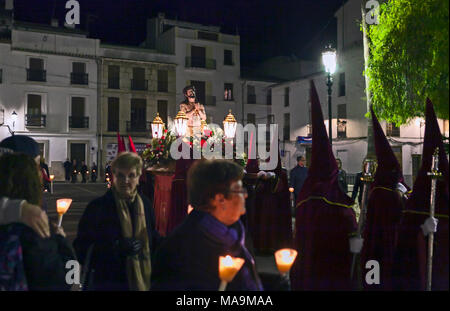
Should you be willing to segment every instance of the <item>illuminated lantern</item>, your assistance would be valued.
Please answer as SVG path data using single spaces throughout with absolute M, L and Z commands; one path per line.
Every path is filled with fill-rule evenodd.
M 164 123 L 162 119 L 160 117 L 158 112 L 157 114 L 153 121 L 151 125 L 152 131 L 152 137 L 155 138 L 159 139 L 163 136 L 163 132 L 165 124 Z
M 59 199 L 56 201 L 57 207 L 58 219 L 59 219 L 58 223 L 58 227 L 61 227 L 62 222 L 62 218 L 69 208 L 72 202 L 72 199 L 65 198 L 63 199 Z
M 227 283 L 231 282 L 237 273 L 241 268 L 245 261 L 244 259 L 240 258 L 235 258 L 228 255 L 226 256 L 220 256 L 219 259 L 219 277 L 221 281 L 220 288 L 219 286 L 219 291 L 224 291 L 226 287 Z
M 237 123 L 234 116 L 231 112 L 231 109 L 230 109 L 228 114 L 223 122 L 224 126 L 224 129 L 225 137 L 233 139 L 235 136 Z
M 288 273 L 297 255 L 297 251 L 293 249 L 285 248 L 287 249 L 281 249 L 275 252 L 275 256 L 276 262 L 278 269 L 282 275 L 283 274 Z
M 337 64 L 336 55 L 336 50 L 332 48 L 329 46 L 323 51 L 322 56 L 322 60 L 325 67 L 325 71 L 330 74 L 333 75 L 336 70 L 336 62 Z
M 174 123 L 177 135 L 182 137 L 186 135 L 187 129 L 187 124 L 188 118 L 186 114 L 182 111 L 180 110 L 177 115 L 174 119 Z

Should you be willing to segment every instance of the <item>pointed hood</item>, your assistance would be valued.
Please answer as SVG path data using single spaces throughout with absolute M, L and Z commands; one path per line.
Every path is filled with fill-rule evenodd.
M 310 84 L 311 117 L 312 119 L 312 161 L 309 169 L 309 173 L 314 179 L 325 180 L 330 178 L 338 173 L 338 168 L 332 150 L 326 130 L 320 103 L 314 82 L 311 79 Z
M 253 159 L 255 152 L 256 144 L 253 144 L 253 133 L 251 133 L 249 145 L 248 143 L 249 152 L 248 159 L 245 170 L 246 170 L 247 173 L 257 173 L 260 171 L 258 159 L 256 157 Z
M 135 146 L 131 137 L 132 136 L 128 136 L 129 144 L 129 151 L 132 152 L 137 153 L 136 150 Z
M 374 184 L 378 185 L 393 186 L 399 182 L 404 184 L 404 180 L 401 168 L 389 143 L 375 114 L 371 105 L 370 110 L 372 116 L 372 120 L 374 137 L 374 141 L 377 160 L 378 165 L 377 170 L 375 176 L 375 180 Z
M 118 145 L 117 155 L 118 154 L 122 152 L 126 151 L 124 142 L 123 141 L 123 140 L 120 135 L 118 131 L 117 133 L 117 137 Z
M 412 196 L 410 201 L 412 201 L 411 208 L 427 212 L 429 211 L 431 186 L 431 179 L 427 174 L 431 171 L 433 155 L 437 146 L 439 149 L 439 161 L 438 166 L 439 170 L 442 174 L 442 180 L 437 182 L 436 199 L 436 213 L 439 214 L 439 213 L 448 215 L 448 209 L 449 191 L 448 182 L 449 178 L 448 173 L 448 160 L 445 151 L 440 130 L 431 100 L 427 98 L 426 109 L 426 118 L 422 160 L 422 164 L 414 184 Z

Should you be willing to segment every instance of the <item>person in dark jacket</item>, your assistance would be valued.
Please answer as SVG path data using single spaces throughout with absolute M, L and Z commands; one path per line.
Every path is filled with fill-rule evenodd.
M 152 290 L 218 290 L 221 282 L 219 275 L 219 257 L 228 255 L 235 257 L 243 258 L 245 262 L 232 281 L 228 283 L 227 290 L 263 290 L 261 283 L 256 271 L 254 259 L 245 245 L 245 230 L 242 223 L 239 219 L 245 212 L 245 200 L 247 193 L 242 184 L 243 169 L 235 163 L 225 160 L 201 160 L 193 164 L 188 173 L 188 202 L 195 208 L 180 225 L 169 235 L 167 239 L 156 252 L 153 263 L 152 284 Z
M 86 175 L 87 173 L 88 175 L 88 170 L 89 172 L 87 165 L 86 166 L 85 161 L 82 161 L 81 166 L 81 170 L 80 170 L 82 177 L 82 183 L 86 183 L 87 182 Z
M 40 166 L 42 173 L 43 180 L 43 184 L 44 192 L 45 190 L 49 192 L 50 192 L 50 183 L 51 183 L 48 165 L 45 163 L 45 159 L 41 157 L 40 162 Z
M 296 200 L 306 178 L 308 173 L 308 169 L 305 167 L 306 161 L 305 157 L 300 155 L 297 159 L 298 164 L 291 170 L 290 175 L 290 187 L 294 188 L 294 190 L 295 200 Z
M 93 162 L 93 164 L 91 168 L 91 182 L 94 182 L 95 183 L 98 176 L 98 168 L 95 162 Z
M 113 185 L 103 196 L 90 202 L 84 212 L 79 223 L 77 236 L 73 244 L 81 264 L 86 266 L 89 261 L 87 280 L 88 278 L 87 290 L 111 290 L 118 291 L 139 290 L 150 290 L 151 266 L 151 257 L 160 242 L 161 238 L 155 227 L 155 217 L 151 202 L 144 196 L 137 193 L 137 186 L 143 164 L 141 159 L 137 154 L 129 152 L 123 152 L 116 157 L 112 164 L 112 170 L 115 177 Z
M 346 181 L 347 177 L 345 170 L 342 169 L 342 162 L 340 159 L 336 159 L 336 161 L 338 168 L 338 184 L 340 189 L 346 194 L 347 194 L 348 190 L 347 179 Z
M 72 183 L 76 183 L 77 181 L 78 167 L 76 159 L 74 159 L 72 160 L 71 171 L 71 181 Z
M 65 234 L 62 228 L 57 228 L 53 223 L 51 238 L 41 238 L 32 228 L 20 223 L 13 223 L 6 225 L 0 226 L 0 261 L 6 260 L 7 265 L 0 264 L 0 288 L 7 290 L 69 290 L 71 285 L 66 283 L 66 274 L 69 270 L 65 268 L 67 262 L 76 258 L 69 243 L 65 238 Z M 42 190 L 39 168 L 34 160 L 28 155 L 16 153 L 14 154 L 7 154 L 0 157 L 0 196 L 7 196 L 13 199 L 22 198 L 33 204 L 42 205 Z M 2 252 L 9 247 L 12 252 L 4 253 Z M 15 247 L 10 247 L 15 238 Z M 7 269 L 13 265 L 15 269 Z M 9 256 L 14 254 L 13 259 Z M 9 283 L 4 280 L 10 279 Z
M 70 181 L 70 175 L 72 167 L 72 165 L 68 158 L 67 158 L 63 165 L 64 166 L 65 174 L 65 179 L 66 181 Z
M 358 172 L 355 177 L 355 181 L 352 192 L 352 200 L 355 200 L 357 198 L 359 206 L 361 206 L 363 190 L 363 183 L 361 179 L 362 177 L 362 172 Z

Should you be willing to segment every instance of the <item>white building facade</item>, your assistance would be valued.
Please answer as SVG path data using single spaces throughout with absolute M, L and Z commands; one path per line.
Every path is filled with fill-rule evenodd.
M 0 110 L 3 114 L 3 122 L 18 135 L 27 135 L 32 137 L 40 144 L 41 152 L 56 180 L 64 180 L 64 170 L 62 164 L 67 158 L 76 159 L 80 164 L 83 160 L 89 165 L 93 162 L 97 162 L 97 153 L 98 149 L 97 138 L 97 58 L 99 50 L 99 40 L 88 39 L 85 34 L 73 29 L 63 29 L 56 27 L 19 23 L 15 23 L 8 38 L 3 38 L 0 44 L 0 67 L 2 74 L 0 86 Z M 0 129 L 0 140 L 10 135 L 7 127 L 3 125 Z M 12 122 L 13 112 L 17 115 L 16 122 Z
M 221 125 L 230 108 L 238 121 L 242 119 L 242 100 L 241 96 L 242 86 L 240 79 L 240 37 L 236 35 L 231 35 L 220 32 L 220 27 L 210 26 L 166 19 L 161 12 L 158 17 L 148 20 L 147 27 L 147 40 L 144 44 L 161 52 L 176 55 L 176 98 L 178 105 L 185 99 L 182 91 L 184 87 L 191 84 L 196 87 L 198 100 L 204 105 L 208 119 L 207 122 Z

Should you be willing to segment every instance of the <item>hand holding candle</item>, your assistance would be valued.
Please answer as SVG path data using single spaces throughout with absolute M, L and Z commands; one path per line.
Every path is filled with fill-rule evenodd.
M 62 219 L 63 215 L 66 213 L 70 206 L 72 202 L 72 199 L 60 199 L 56 201 L 57 205 L 58 221 L 58 227 L 61 227 Z
M 288 273 L 291 268 L 293 263 L 296 258 L 297 254 L 296 250 L 292 249 L 284 248 L 286 249 L 281 249 L 275 252 L 275 256 L 277 267 L 281 274 L 285 274 Z
M 221 285 L 220 283 L 219 291 L 224 291 L 226 287 L 227 283 L 231 282 L 237 273 L 241 268 L 245 261 L 244 259 L 240 258 L 234 258 L 228 255 L 226 256 L 220 256 L 219 259 L 219 276 L 221 280 Z

